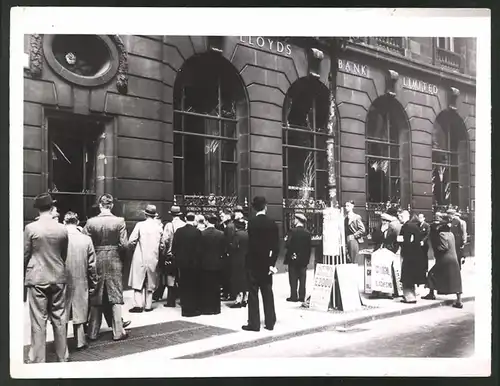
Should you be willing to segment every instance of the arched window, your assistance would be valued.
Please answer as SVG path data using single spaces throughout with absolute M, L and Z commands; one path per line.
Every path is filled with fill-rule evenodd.
M 432 186 L 435 208 L 447 206 L 461 207 L 461 209 L 466 209 L 469 205 L 469 169 L 468 146 L 466 137 L 465 128 L 462 121 L 455 113 L 446 111 L 439 114 L 434 124 L 432 139 Z
M 401 137 L 405 123 L 404 117 L 397 113 L 395 108 L 391 105 L 391 101 L 384 96 L 375 100 L 370 109 L 367 116 L 366 143 L 367 192 L 367 203 L 384 203 L 389 202 L 396 203 L 400 203 L 402 192 L 402 183 L 401 179 L 402 163 L 401 165 L 402 158 Z
M 318 80 L 310 78 L 302 78 L 295 82 L 289 90 L 285 99 L 283 114 L 283 192 L 285 211 L 291 209 L 290 213 L 295 209 L 300 208 L 307 212 L 322 209 L 328 197 L 328 171 L 326 142 L 328 138 L 327 129 L 329 106 L 328 89 Z M 313 231 L 319 232 L 319 223 L 311 225 Z M 287 218 L 286 224 L 291 220 Z
M 217 53 L 207 53 L 189 59 L 180 70 L 174 88 L 174 195 L 210 196 L 237 197 L 240 177 L 238 166 L 239 157 L 238 138 L 242 131 L 241 126 L 246 114 L 246 99 L 240 80 L 231 64 Z

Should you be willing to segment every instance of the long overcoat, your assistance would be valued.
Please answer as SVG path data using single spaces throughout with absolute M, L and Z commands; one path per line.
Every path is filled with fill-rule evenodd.
M 246 265 L 246 261 L 248 252 L 248 234 L 246 230 L 242 229 L 237 229 L 235 233 L 233 247 L 230 252 L 231 266 L 231 288 L 234 293 L 246 292 L 248 289 Z
M 455 249 L 455 240 L 454 236 L 447 227 L 432 226 L 431 229 L 431 243 L 435 258 L 435 264 L 428 273 L 428 287 L 435 290 L 440 294 L 453 294 L 462 292 L 462 283 L 461 279 L 460 268 Z
M 122 280 L 123 260 L 127 247 L 127 235 L 126 226 L 124 218 L 115 216 L 110 213 L 102 213 L 97 216 L 89 219 L 84 227 L 83 232 L 91 237 L 96 253 L 96 264 L 98 280 L 95 292 L 90 301 L 91 305 L 100 306 L 104 304 L 103 297 L 105 288 L 107 293 L 109 304 L 124 304 L 123 299 L 123 284 Z
M 407 221 L 401 228 L 400 235 L 403 235 L 403 241 L 401 245 L 401 255 L 402 259 L 401 276 L 401 281 L 403 285 L 418 285 L 426 283 L 428 266 L 428 258 L 425 256 L 421 247 L 421 234 L 418 223 L 414 221 Z
M 156 289 L 158 276 L 156 272 L 160 252 L 162 233 L 163 233 L 162 226 L 154 219 L 149 218 L 144 221 L 137 223 L 132 232 L 129 239 L 129 248 L 132 249 L 135 247 L 133 254 L 128 284 L 135 290 L 142 290 L 146 278 L 147 278 L 146 291 L 153 291 Z
M 86 323 L 88 318 L 89 290 L 94 290 L 97 284 L 96 261 L 96 254 L 90 237 L 81 233 L 76 227 L 67 227 L 68 231 L 68 250 L 66 262 L 67 276 L 67 297 L 68 303 L 67 316 L 71 315 L 72 324 L 79 324 Z

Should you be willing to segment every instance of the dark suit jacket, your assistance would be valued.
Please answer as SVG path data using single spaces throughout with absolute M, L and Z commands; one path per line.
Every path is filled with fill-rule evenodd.
M 27 225 L 24 232 L 24 265 L 26 270 L 25 285 L 30 286 L 49 284 L 61 284 L 66 283 L 66 276 L 65 261 L 67 256 L 68 242 L 68 233 L 66 228 L 55 220 L 45 217 L 43 217 L 38 220 Z
M 176 266 L 181 269 L 195 269 L 200 268 L 201 259 L 202 233 L 197 228 L 187 223 L 185 226 L 178 229 L 174 235 L 172 245 L 172 254 L 176 263 Z
M 430 225 L 424 221 L 423 223 L 419 224 L 419 226 L 421 234 L 421 241 L 425 242 L 424 243 L 424 247 L 425 247 L 429 246 L 427 244 L 429 238 L 430 232 Z
M 398 253 L 397 252 L 399 248 L 399 244 L 397 240 L 397 236 L 399 235 L 399 230 L 394 227 L 390 225 L 389 226 L 385 234 L 381 230 L 380 228 L 375 230 L 372 235 L 372 239 L 375 244 L 375 250 L 382 248 L 385 248 L 389 250 L 394 253 Z
M 297 227 L 291 230 L 287 238 L 285 247 L 286 247 L 285 259 L 284 263 L 298 266 L 303 267 L 307 266 L 309 262 L 310 258 L 311 250 L 311 235 L 303 226 Z M 297 255 L 296 260 L 292 259 L 293 254 Z
M 202 236 L 201 251 L 202 255 L 201 264 L 201 269 L 209 271 L 214 271 L 221 270 L 223 267 L 224 258 L 226 251 L 226 240 L 223 232 L 218 230 L 213 227 L 209 227 L 202 232 Z
M 247 268 L 254 271 L 268 274 L 269 270 L 269 266 L 275 266 L 279 251 L 279 233 L 278 228 L 275 222 L 265 215 L 259 215 L 250 219 L 248 223 L 249 248 L 247 260 Z

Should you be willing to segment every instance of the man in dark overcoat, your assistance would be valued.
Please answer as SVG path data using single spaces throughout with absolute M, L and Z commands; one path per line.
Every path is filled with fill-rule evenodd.
M 95 293 L 91 298 L 90 319 L 88 329 L 88 340 L 96 340 L 99 333 L 102 319 L 103 308 L 108 302 L 111 306 L 113 318 L 112 323 L 113 337 L 115 341 L 126 339 L 128 336 L 124 329 L 122 317 L 123 293 L 123 284 L 122 280 L 123 260 L 127 247 L 127 232 L 124 218 L 115 216 L 111 212 L 114 198 L 109 194 L 104 194 L 98 199 L 100 214 L 88 220 L 82 232 L 91 237 L 96 253 L 96 264 L 98 280 Z
M 276 223 L 266 215 L 267 209 L 267 202 L 265 197 L 257 196 L 253 198 L 252 206 L 256 214 L 248 223 L 249 249 L 246 262 L 247 266 L 249 282 L 248 319 L 248 324 L 243 326 L 242 329 L 248 331 L 260 331 L 259 289 L 262 295 L 265 317 L 265 328 L 272 331 L 276 322 L 276 317 L 272 287 L 273 282 L 272 275 L 277 272 L 275 266 L 279 251 L 279 232 Z
M 221 295 L 221 300 L 234 300 L 236 295 L 231 287 L 231 260 L 230 258 L 233 252 L 233 247 L 235 235 L 236 232 L 232 212 L 228 209 L 224 209 L 220 215 L 220 222 L 217 229 L 223 232 L 226 240 L 226 255 L 224 260 L 224 264 L 222 272 Z
M 295 213 L 294 227 L 287 236 L 285 246 L 286 250 L 284 264 L 288 266 L 289 280 L 291 292 L 291 296 L 285 300 L 292 302 L 305 302 L 306 286 L 306 280 L 307 266 L 309 262 L 311 253 L 311 234 L 305 227 L 307 219 L 303 213 Z
M 218 219 L 213 215 L 209 215 L 208 218 L 207 228 L 202 233 L 202 241 L 201 246 L 202 250 L 201 269 L 201 278 L 200 282 L 201 286 L 201 312 L 205 315 L 210 315 L 219 314 L 221 310 L 220 288 L 224 266 L 224 260 L 226 256 L 226 240 L 223 232 L 215 228 Z
M 186 225 L 178 229 L 174 235 L 172 245 L 172 253 L 175 263 L 179 270 L 179 287 L 181 304 L 182 316 L 187 317 L 193 317 L 201 314 L 201 305 L 199 300 L 201 293 L 199 282 L 201 277 L 200 272 L 202 245 L 202 234 L 197 228 L 197 223 L 195 213 L 187 213 L 186 218 Z
M 52 213 L 55 203 L 49 193 L 39 195 L 35 198 L 34 207 L 40 212 L 39 219 L 25 226 L 24 237 L 24 251 L 25 285 L 28 289 L 28 297 L 31 331 L 31 343 L 27 362 L 36 363 L 45 362 L 46 354 L 46 329 L 47 317 L 51 322 L 53 329 L 55 350 L 58 361 L 63 362 L 68 360 L 67 341 L 67 275 L 65 266 L 68 244 L 68 233 L 65 227 L 53 219 Z
M 426 221 L 425 216 L 423 213 L 419 213 L 418 218 L 419 222 L 419 226 L 421 234 L 421 244 L 423 253 L 428 259 L 429 244 L 430 226 Z
M 421 246 L 421 233 L 416 215 L 410 221 L 410 216 L 409 211 L 405 210 L 400 213 L 400 219 L 403 224 L 400 233 L 402 265 L 401 270 L 401 281 L 403 289 L 403 294 L 404 298 L 400 302 L 409 303 L 416 303 L 415 285 L 425 284 L 428 265 L 427 257 L 424 256 Z

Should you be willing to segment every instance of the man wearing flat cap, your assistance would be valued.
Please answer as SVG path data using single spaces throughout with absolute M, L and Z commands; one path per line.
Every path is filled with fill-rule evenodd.
M 127 247 L 127 237 L 126 224 L 124 218 L 115 216 L 111 212 L 114 202 L 113 195 L 105 194 L 98 199 L 100 214 L 88 220 L 82 232 L 91 237 L 96 253 L 96 264 L 98 280 L 95 292 L 91 299 L 90 319 L 88 329 L 88 340 L 96 340 L 100 330 L 104 306 L 110 304 L 112 311 L 112 319 L 113 341 L 125 340 L 128 336 L 124 329 L 122 317 L 123 293 L 123 284 L 122 280 L 123 260 Z
M 311 234 L 305 227 L 307 220 L 306 216 L 302 213 L 295 213 L 294 218 L 294 227 L 287 236 L 285 246 L 286 250 L 284 263 L 288 266 L 289 280 L 291 292 L 291 296 L 285 300 L 292 302 L 305 302 L 306 282 L 306 278 L 307 266 L 309 262 L 311 253 Z
M 129 249 L 133 250 L 133 254 L 129 278 L 129 285 L 134 291 L 134 307 L 128 311 L 134 313 L 147 312 L 152 311 L 152 303 L 153 293 L 156 288 L 158 279 L 156 271 L 162 246 L 161 242 L 162 232 L 162 227 L 156 220 L 157 210 L 155 205 L 147 205 L 144 211 L 146 219 L 136 224 L 129 238 Z
M 248 221 L 248 255 L 246 261 L 249 283 L 248 316 L 248 324 L 243 326 L 242 329 L 248 331 L 260 331 L 259 290 L 261 291 L 265 317 L 265 328 L 272 331 L 276 322 L 276 317 L 272 287 L 273 282 L 272 275 L 277 272 L 275 266 L 279 251 L 279 232 L 276 223 L 266 215 L 267 207 L 267 202 L 264 196 L 255 196 L 251 205 L 256 213 L 256 215 Z
M 25 226 L 24 237 L 24 251 L 25 285 L 28 289 L 28 296 L 31 330 L 31 344 L 28 356 L 28 362 L 35 363 L 45 362 L 46 350 L 46 323 L 49 318 L 53 328 L 55 349 L 58 362 L 68 361 L 67 350 L 67 276 L 65 264 L 68 246 L 68 232 L 66 228 L 53 219 L 52 213 L 56 203 L 48 193 L 38 195 L 35 199 L 34 206 L 39 212 L 39 219 Z
M 164 305 L 166 307 L 175 307 L 177 296 L 176 287 L 178 276 L 178 271 L 172 251 L 172 244 L 175 232 L 180 228 L 184 227 L 186 224 L 181 218 L 182 213 L 180 207 L 174 204 L 169 211 L 173 218 L 172 221 L 165 224 L 161 241 L 164 254 L 160 268 L 163 272 L 164 285 L 159 286 L 156 295 L 158 299 L 162 299 L 165 286 L 168 288 L 167 301 Z

